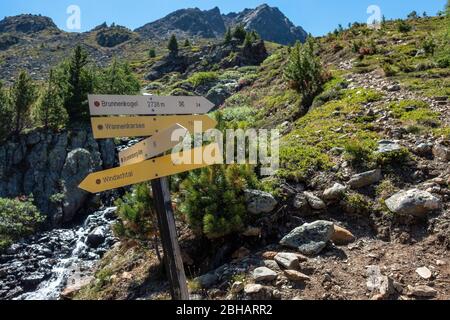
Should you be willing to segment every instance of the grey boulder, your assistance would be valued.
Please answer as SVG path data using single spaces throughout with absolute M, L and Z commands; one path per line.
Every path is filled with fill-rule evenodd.
M 323 198 L 328 201 L 337 200 L 339 200 L 344 196 L 347 189 L 346 187 L 338 183 L 334 183 L 333 187 L 326 189 L 323 194 Z
M 269 213 L 274 210 L 278 203 L 276 199 L 269 193 L 257 190 L 246 190 L 245 192 L 247 207 L 248 211 L 253 214 Z
M 307 255 L 316 255 L 322 251 L 330 240 L 334 232 L 334 223 L 327 221 L 320 220 L 312 223 L 307 223 L 293 230 L 280 241 L 280 244 L 287 247 L 297 249 L 301 253 Z
M 415 189 L 405 191 L 401 191 L 386 200 L 386 204 L 390 211 L 398 214 L 405 215 L 410 215 L 418 217 L 422 217 L 428 213 L 435 210 L 439 210 L 441 207 L 441 200 L 434 196 L 428 192 Z
M 348 183 L 352 189 L 357 189 L 365 187 L 373 184 L 379 182 L 382 178 L 382 173 L 380 169 L 375 169 L 377 170 L 374 170 L 355 175 L 354 175 Z
M 266 267 L 258 267 L 260 268 L 256 268 L 253 272 L 253 277 L 256 282 L 272 281 L 276 279 L 277 277 L 277 273 L 270 269 Z

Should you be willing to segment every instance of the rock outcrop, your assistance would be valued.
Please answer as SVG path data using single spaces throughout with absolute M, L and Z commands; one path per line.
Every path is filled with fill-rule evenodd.
M 39 32 L 45 30 L 59 30 L 51 18 L 39 15 L 24 14 L 22 15 L 7 17 L 0 21 L 0 33 L 9 32 L 30 33 Z
M 103 140 L 95 141 L 89 130 L 79 129 L 70 132 L 64 131 L 58 133 L 41 130 L 36 130 L 0 145 L 0 197 L 7 197 L 11 198 L 26 195 L 33 195 L 36 205 L 43 213 L 47 215 L 52 226 L 57 226 L 72 221 L 76 215 L 85 204 L 88 199 L 88 194 L 78 188 L 79 183 L 91 172 L 112 167 L 115 162 L 115 146 L 112 140 Z

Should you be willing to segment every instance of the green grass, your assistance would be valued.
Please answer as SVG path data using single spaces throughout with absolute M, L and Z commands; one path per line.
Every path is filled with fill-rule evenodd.
M 280 148 L 281 169 L 279 175 L 286 178 L 305 179 L 316 171 L 331 169 L 333 162 L 328 153 L 333 147 L 344 147 L 354 142 L 364 146 L 371 152 L 375 150 L 379 137 L 377 133 L 371 131 L 358 115 L 363 109 L 364 104 L 379 100 L 382 96 L 374 91 L 362 89 L 354 89 L 350 90 L 343 90 L 342 98 L 328 102 L 323 105 L 312 110 L 295 123 L 295 129 L 283 139 Z
M 414 125 L 419 125 L 431 127 L 437 127 L 440 125 L 439 120 L 439 113 L 432 111 L 428 105 L 424 101 L 410 100 L 403 100 L 403 101 L 391 103 L 387 108 L 393 113 L 394 117 L 398 119 L 405 124 Z

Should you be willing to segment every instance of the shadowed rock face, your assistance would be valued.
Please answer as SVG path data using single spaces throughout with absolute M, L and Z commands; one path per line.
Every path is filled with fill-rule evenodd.
M 277 8 L 266 5 L 262 5 L 254 9 L 246 9 L 239 13 L 230 13 L 226 15 L 222 15 L 218 7 L 211 10 L 203 11 L 197 8 L 191 9 L 184 9 L 176 11 L 163 18 L 151 23 L 145 25 L 135 30 L 144 38 L 168 38 L 171 34 L 175 34 L 179 37 L 189 37 L 218 38 L 223 37 L 228 27 L 234 27 L 238 25 L 242 25 L 249 31 L 254 30 L 260 34 L 263 40 L 271 41 L 283 44 L 292 44 L 298 41 L 304 42 L 308 34 L 301 27 L 297 27 Z
M 51 18 L 46 17 L 38 15 L 17 15 L 19 16 L 7 17 L 0 21 L 0 32 L 9 32 L 32 33 L 50 29 L 59 30 Z
M 35 203 L 42 212 L 48 215 L 50 224 L 55 227 L 73 220 L 89 199 L 87 193 L 79 189 L 78 185 L 89 173 L 113 166 L 115 161 L 115 146 L 113 140 L 94 140 L 89 130 L 80 129 L 71 132 L 63 131 L 58 133 L 41 130 L 37 130 L 13 140 L 0 144 L 0 197 L 12 198 L 24 195 L 33 195 Z M 62 201 L 51 201 L 54 195 L 63 195 Z

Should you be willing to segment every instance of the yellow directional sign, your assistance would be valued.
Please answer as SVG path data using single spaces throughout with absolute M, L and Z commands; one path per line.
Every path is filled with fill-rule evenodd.
M 91 174 L 79 185 L 79 188 L 92 193 L 96 193 L 127 186 L 168 176 L 205 167 L 222 162 L 222 153 L 220 147 L 216 142 L 207 146 L 195 148 L 175 155 L 169 155 L 127 166 L 120 167 Z M 172 159 L 177 159 L 176 164 Z M 200 154 L 200 159 L 197 158 Z
M 176 124 L 165 130 L 160 133 L 142 141 L 124 150 L 119 153 L 119 160 L 121 166 L 129 165 L 141 162 L 161 154 L 174 147 L 181 142 L 188 132 L 188 130 L 179 124 Z M 173 140 L 172 134 L 176 135 Z
M 206 131 L 215 128 L 217 124 L 215 120 L 206 115 L 181 115 L 177 116 L 138 116 L 130 117 L 126 116 L 122 117 L 95 117 L 91 118 L 94 137 L 95 139 L 99 139 L 119 137 L 138 137 L 151 136 L 160 132 L 178 123 L 193 133 L 195 122 L 201 123 L 202 131 Z
M 120 95 L 88 95 L 91 116 L 112 115 L 160 115 L 191 114 L 204 114 L 213 109 L 215 105 L 204 97 L 186 96 L 162 96 L 144 95 L 140 96 Z

